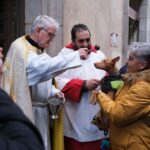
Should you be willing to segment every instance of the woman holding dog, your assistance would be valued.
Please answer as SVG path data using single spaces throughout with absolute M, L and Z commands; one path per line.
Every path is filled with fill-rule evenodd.
M 110 132 L 111 150 L 150 150 L 150 44 L 146 43 L 136 43 L 131 45 L 129 49 L 130 51 L 129 56 L 127 60 L 127 73 L 123 75 L 124 85 L 117 93 L 114 101 L 108 97 L 105 93 L 99 91 L 98 97 L 98 101 L 102 109 L 109 119 L 110 123 L 110 127 L 109 134 Z

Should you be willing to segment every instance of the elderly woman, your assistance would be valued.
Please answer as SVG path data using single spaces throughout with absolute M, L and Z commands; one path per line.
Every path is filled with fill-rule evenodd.
M 115 100 L 110 99 L 105 93 L 99 91 L 98 97 L 98 101 L 102 109 L 109 119 L 110 123 L 110 127 L 109 134 L 110 132 L 111 150 L 146 150 L 150 149 L 150 44 L 144 43 L 136 43 L 131 45 L 129 49 L 130 50 L 129 57 L 127 61 L 127 74 L 123 75 L 124 84 L 122 88 L 118 91 L 115 97 Z

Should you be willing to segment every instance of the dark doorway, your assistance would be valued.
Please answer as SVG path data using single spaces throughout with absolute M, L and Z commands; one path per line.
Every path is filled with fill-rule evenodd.
M 0 0 L 0 46 L 4 48 L 4 56 L 5 56 L 12 41 L 13 41 L 20 36 L 24 34 L 25 26 L 24 27 L 25 17 L 25 12 L 24 8 L 25 4 L 24 5 L 24 0 Z
M 134 19 L 130 17 L 129 18 L 129 33 L 128 40 L 128 44 L 132 44 L 134 42 L 138 42 L 139 40 L 139 12 L 141 4 L 143 0 L 129 0 L 129 7 L 130 7 L 137 13 L 137 17 L 138 18 Z

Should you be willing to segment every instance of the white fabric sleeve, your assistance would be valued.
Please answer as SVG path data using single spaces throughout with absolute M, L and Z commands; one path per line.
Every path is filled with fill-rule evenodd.
M 48 55 L 49 54 L 44 53 L 40 55 L 38 55 L 35 53 L 31 51 L 30 51 L 27 58 L 27 66 L 26 68 L 28 80 L 29 86 L 35 85 L 35 84 L 46 81 L 60 74 L 68 69 L 69 69 L 81 66 L 81 62 L 79 54 L 79 52 L 77 51 L 70 54 L 64 55 L 60 54 L 52 58 Z

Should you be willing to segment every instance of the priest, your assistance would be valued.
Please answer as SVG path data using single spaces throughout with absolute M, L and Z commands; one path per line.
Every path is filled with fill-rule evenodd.
M 39 15 L 41 16 L 36 17 L 32 25 L 30 33 L 24 36 L 19 38 L 11 44 L 11 45 L 5 60 L 5 64 L 3 80 L 3 87 L 12 98 L 20 107 L 28 118 L 33 121 L 40 131 L 42 135 L 44 141 L 45 149 L 50 150 L 50 143 L 49 126 L 49 122 L 47 99 L 51 96 L 63 97 L 63 94 L 53 86 L 51 79 L 57 75 L 61 73 L 67 69 L 74 67 L 78 67 L 81 65 L 80 58 L 86 59 L 87 55 L 87 51 L 83 48 L 72 54 L 66 55 L 58 55 L 52 58 L 47 54 L 45 53 L 45 49 L 47 49 L 54 38 L 55 34 L 59 27 L 57 22 L 52 18 L 48 16 L 44 15 Z M 63 147 L 63 141 L 61 138 L 62 144 L 59 143 L 57 149 L 61 150 Z M 60 133 L 57 133 L 58 138 Z M 58 124 L 61 125 L 61 123 Z

